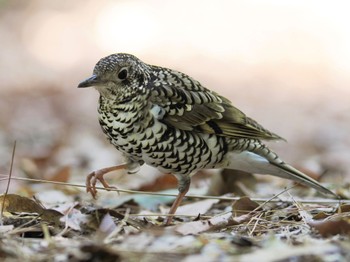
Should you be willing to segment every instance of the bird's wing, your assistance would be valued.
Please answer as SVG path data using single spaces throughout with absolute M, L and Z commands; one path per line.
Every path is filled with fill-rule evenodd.
M 161 121 L 169 125 L 179 129 L 200 132 L 233 138 L 247 138 L 273 140 L 282 138 L 266 129 L 232 105 L 230 101 L 214 92 L 209 90 L 202 86 L 199 82 L 184 74 L 173 70 L 162 68 L 152 79 L 149 83 L 149 87 L 153 90 L 150 99 L 153 104 L 160 110 Z M 158 68 L 154 68 L 156 73 Z

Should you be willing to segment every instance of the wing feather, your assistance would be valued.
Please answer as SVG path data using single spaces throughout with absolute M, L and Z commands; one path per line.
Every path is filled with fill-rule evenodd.
M 153 77 L 150 88 L 152 88 L 151 102 L 164 110 L 162 121 L 167 124 L 183 130 L 190 130 L 234 138 L 241 138 L 264 139 L 269 140 L 282 139 L 281 137 L 269 131 L 235 107 L 232 104 L 229 100 L 210 90 L 204 87 L 197 81 L 183 73 L 168 69 L 164 71 L 164 67 L 162 70 L 162 79 L 158 76 Z M 155 73 L 157 68 L 155 67 Z

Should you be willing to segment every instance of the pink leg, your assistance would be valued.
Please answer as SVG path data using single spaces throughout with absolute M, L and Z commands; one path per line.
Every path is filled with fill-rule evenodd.
M 184 187 L 179 188 L 179 193 L 176 198 L 172 205 L 168 214 L 170 215 L 167 217 L 165 225 L 170 225 L 172 221 L 173 217 L 174 213 L 175 214 L 178 207 L 181 203 L 184 197 L 188 191 L 190 187 L 190 183 L 189 180 L 187 184 L 186 182 L 183 186 Z
M 122 169 L 126 169 L 127 165 L 125 164 L 121 164 L 121 165 L 109 167 L 94 171 L 87 176 L 86 181 L 86 191 L 92 195 L 94 199 L 95 198 L 96 198 L 97 191 L 96 186 L 97 181 L 100 181 L 102 185 L 106 188 L 112 188 L 105 180 L 103 176 L 108 173 L 112 171 L 114 171 Z

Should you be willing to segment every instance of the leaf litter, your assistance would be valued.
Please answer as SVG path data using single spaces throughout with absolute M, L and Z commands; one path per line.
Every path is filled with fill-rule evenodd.
M 116 201 L 106 209 L 103 201 L 93 200 L 82 191 L 66 191 L 55 184 L 50 190 L 50 184 L 45 184 L 33 197 L 10 194 L 0 196 L 0 202 L 4 209 L 0 228 L 1 240 L 1 252 L 5 257 L 17 260 L 24 259 L 28 261 L 82 261 L 98 259 L 105 261 L 150 261 L 161 258 L 165 261 L 194 261 L 198 260 L 209 261 L 224 260 L 255 261 L 276 261 L 292 259 L 302 260 L 309 259 L 339 261 L 348 259 L 350 251 L 349 240 L 349 203 L 341 204 L 336 201 L 332 203 L 305 203 L 295 199 L 289 194 L 283 198 L 290 197 L 287 202 L 278 196 L 272 201 L 267 200 L 264 202 L 245 196 L 229 202 L 230 195 L 226 195 L 223 199 L 190 199 L 180 208 L 173 225 L 166 227 L 163 224 L 167 210 L 158 206 L 158 214 L 135 202 L 132 197 L 142 195 L 128 195 L 129 201 Z M 126 194 L 120 193 L 99 191 L 100 199 L 122 197 Z M 34 188 L 30 191 L 35 191 L 35 184 L 28 184 Z

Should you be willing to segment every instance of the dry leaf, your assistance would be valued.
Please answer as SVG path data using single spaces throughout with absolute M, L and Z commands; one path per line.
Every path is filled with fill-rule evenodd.
M 0 234 L 4 234 L 9 232 L 13 230 L 14 229 L 14 225 L 1 225 L 0 228 Z
M 165 174 L 163 175 L 158 177 L 153 181 L 145 185 L 143 185 L 137 190 L 144 191 L 159 191 L 174 188 L 176 188 L 178 184 L 176 177 L 170 174 Z
M 224 169 L 218 174 L 213 175 L 210 182 L 210 186 L 207 193 L 209 195 L 222 195 L 228 193 L 233 193 L 239 196 L 243 195 L 247 195 L 251 191 L 255 191 L 255 187 L 257 180 L 254 175 L 249 173 L 237 170 Z
M 288 245 L 279 239 L 275 239 L 273 238 L 268 245 L 263 248 L 255 249 L 251 252 L 247 254 L 240 256 L 238 261 L 245 262 L 257 261 L 261 262 L 282 261 L 347 261 L 340 259 L 338 260 L 336 255 L 339 251 L 339 247 L 334 244 L 326 242 L 316 243 L 305 243 L 301 245 L 294 246 Z M 331 259 L 326 260 L 322 259 L 327 256 Z
M 190 222 L 175 226 L 175 231 L 183 235 L 193 234 L 197 234 L 210 230 L 217 230 L 223 227 L 226 227 L 232 225 L 237 225 L 242 223 L 250 219 L 252 215 L 244 215 L 237 217 L 233 218 L 231 212 L 227 213 L 225 213 L 207 220 L 201 221 L 203 220 Z
M 0 206 L 4 205 L 4 211 L 10 212 L 23 213 L 35 213 L 39 214 L 44 221 L 55 223 L 56 225 L 59 224 L 59 220 L 63 215 L 59 212 L 55 210 L 45 208 L 35 201 L 26 197 L 21 196 L 14 194 L 9 194 L 7 195 L 1 195 L 0 198 Z
M 333 220 L 329 220 L 317 221 L 313 220 L 309 221 L 308 222 L 309 225 L 314 228 L 324 237 L 328 237 L 330 236 L 339 234 L 344 235 L 349 235 L 350 233 L 350 222 L 344 219 L 335 219 Z
M 106 239 L 106 237 L 107 237 L 115 231 L 117 227 L 112 217 L 109 213 L 106 213 L 102 219 L 95 236 L 97 241 L 102 241 Z
M 44 212 L 44 208 L 39 204 L 35 201 L 26 197 L 21 196 L 14 194 L 8 194 L 6 195 L 1 195 L 0 198 L 0 204 L 4 206 L 4 210 L 8 212 L 13 212 L 22 213 L 20 212 L 33 213 L 41 214 Z
M 323 212 L 320 212 L 313 216 L 313 219 L 316 220 L 321 220 L 326 218 L 330 216 L 330 215 L 322 211 Z
M 71 172 L 71 168 L 69 166 L 65 166 L 58 170 L 50 179 L 51 181 L 64 182 L 68 182 L 70 177 Z
M 80 231 L 81 229 L 81 225 L 89 222 L 89 219 L 87 215 L 82 213 L 79 209 L 75 208 L 74 207 L 78 204 L 76 203 L 70 203 L 72 204 L 65 205 L 63 206 L 67 209 L 62 213 L 66 214 L 64 216 L 61 220 L 64 220 L 67 226 L 75 230 Z
M 99 231 L 103 232 L 107 234 L 110 234 L 114 230 L 116 229 L 116 225 L 112 217 L 108 212 L 103 218 L 101 222 L 99 227 Z
M 304 219 L 307 223 L 309 225 L 313 228 L 314 228 L 319 232 L 321 236 L 326 237 L 339 234 L 349 234 L 350 232 L 350 222 L 348 218 L 342 217 L 338 217 L 326 216 L 328 215 L 322 212 L 319 215 L 319 217 L 325 216 L 328 218 L 321 220 L 315 220 L 311 215 L 311 214 L 304 209 L 299 209 L 299 213 Z M 344 209 L 348 209 L 345 206 Z
M 350 212 L 350 204 L 344 204 L 342 205 L 341 205 L 337 211 L 337 213 L 343 213 Z
M 248 197 L 243 197 L 233 203 L 232 208 L 234 216 L 240 216 L 248 213 L 258 208 L 259 206 L 259 204 L 258 203 L 253 201 Z
M 180 206 L 177 210 L 176 215 L 187 215 L 196 216 L 199 214 L 204 214 L 215 204 L 219 202 L 219 200 L 215 199 L 207 199 L 199 201 L 198 201 L 188 204 Z

